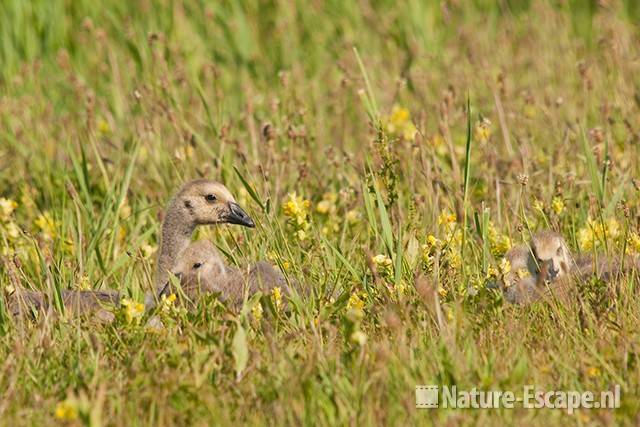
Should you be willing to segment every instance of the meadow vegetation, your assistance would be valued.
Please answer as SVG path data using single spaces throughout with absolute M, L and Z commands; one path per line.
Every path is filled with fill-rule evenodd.
M 549 302 L 522 307 L 508 305 L 494 285 L 509 267 L 501 258 L 511 246 L 528 241 L 532 232 L 548 227 L 564 233 L 573 251 L 612 257 L 640 253 L 640 7 L 635 0 L 427 1 L 263 1 L 239 2 L 4 0 L 0 10 L 0 425 L 133 425 L 290 424 L 349 425 L 372 424 L 637 424 L 640 377 L 640 299 L 635 271 L 608 283 L 593 279 L 580 283 L 570 306 Z M 167 328 L 150 331 L 140 304 L 152 286 L 160 220 L 165 203 L 183 182 L 200 176 L 222 181 L 257 223 L 256 230 L 227 225 L 199 230 L 197 238 L 211 238 L 234 266 L 266 258 L 310 291 L 284 310 L 279 293 L 248 301 L 239 316 L 211 297 L 190 313 L 167 301 L 159 310 Z M 623 405 L 617 410 L 582 410 L 571 416 L 560 410 L 416 410 L 413 388 L 420 383 L 521 391 L 523 383 L 559 390 L 607 390 L 620 383 Z M 121 289 L 128 297 L 112 325 L 68 318 L 59 303 L 61 289 Z M 15 322 L 6 311 L 5 297 L 17 286 L 46 291 L 58 309 L 58 318 L 42 316 L 35 322 Z

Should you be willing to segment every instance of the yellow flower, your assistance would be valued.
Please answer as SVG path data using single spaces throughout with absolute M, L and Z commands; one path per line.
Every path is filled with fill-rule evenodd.
M 41 213 L 35 221 L 35 225 L 39 230 L 42 236 L 46 240 L 51 240 L 55 239 L 57 235 L 57 231 L 56 231 L 58 224 L 51 216 L 51 214 L 47 211 Z
M 488 239 L 490 246 L 491 251 L 494 256 L 499 257 L 504 255 L 512 246 L 510 237 L 508 235 L 499 233 L 492 222 L 490 221 L 487 228 Z
M 295 232 L 295 234 L 299 241 L 303 241 L 306 240 L 307 236 L 307 234 L 305 230 L 299 230 Z
M 601 370 L 597 367 L 589 367 L 587 371 L 588 376 L 594 378 L 601 376 Z
M 276 287 L 272 289 L 271 293 L 271 297 L 272 303 L 273 303 L 276 310 L 279 311 L 282 306 L 282 296 L 280 287 Z
M 83 274 L 80 278 L 78 285 L 78 288 L 82 290 L 89 290 L 91 289 L 91 285 L 90 280 L 87 274 Z
M 491 122 L 488 118 L 483 118 L 478 122 L 477 122 L 474 128 L 474 139 L 481 143 L 486 143 L 489 139 L 491 135 Z
M 296 192 L 288 194 L 288 199 L 285 203 L 283 207 L 284 213 L 287 217 L 294 219 L 298 222 L 300 222 L 300 219 L 305 220 L 307 215 L 310 204 L 310 200 L 305 200 L 302 196 L 298 196 Z
M 531 274 L 529 270 L 525 268 L 521 268 L 516 271 L 516 275 L 521 279 L 526 278 L 531 276 Z
M 331 212 L 329 211 L 335 210 L 335 205 L 333 205 L 330 201 L 326 200 L 322 200 L 317 204 L 316 209 L 317 212 L 323 214 L 327 214 Z
M 628 244 L 627 248 L 628 252 L 633 253 L 640 253 L 640 236 L 639 234 L 635 232 L 631 232 L 629 235 L 627 243 Z
M 322 227 L 321 231 L 323 235 L 328 236 L 333 235 L 331 234 L 336 233 L 339 231 L 339 227 L 338 223 L 333 222 L 329 222 L 323 227 Z
M 555 196 L 552 200 L 551 206 L 556 215 L 560 216 L 565 211 L 566 207 L 564 202 L 561 197 Z
M 98 132 L 102 135 L 109 135 L 111 132 L 110 127 L 107 121 L 102 118 L 99 118 L 97 122 L 97 128 Z
M 408 123 L 407 126 L 406 124 L 402 133 L 402 137 L 407 141 L 411 141 L 415 140 L 415 136 L 417 132 L 417 129 L 413 123 Z
M 13 200 L 4 198 L 0 198 L 0 221 L 8 221 L 10 217 L 19 204 Z
M 408 141 L 412 141 L 415 139 L 415 135 L 417 131 L 415 125 L 411 122 L 411 118 L 409 110 L 394 104 L 391 114 L 385 119 L 385 127 L 388 133 L 392 136 L 404 139 Z
M 438 224 L 441 225 L 447 225 L 452 224 L 456 222 L 456 215 L 450 212 L 445 210 L 439 215 L 438 220 Z
M 132 211 L 131 207 L 128 203 L 126 198 L 125 198 L 120 206 L 119 211 L 119 216 L 122 220 L 127 218 L 131 215 Z
M 372 257 L 372 262 L 378 267 L 388 267 L 392 265 L 392 260 L 387 256 L 383 254 L 379 254 Z
M 345 218 L 347 222 L 350 226 L 356 225 L 360 220 L 361 216 L 359 211 L 355 210 L 350 210 L 346 213 Z
M 406 293 L 407 287 L 407 286 L 404 281 L 403 281 L 399 283 L 395 288 L 399 294 L 403 295 Z
M 289 219 L 289 223 L 294 229 L 293 231 L 295 236 L 301 241 L 305 240 L 307 236 L 306 231 L 310 228 L 310 224 L 308 220 L 308 213 L 310 205 L 310 200 L 305 200 L 302 196 L 298 196 L 295 192 L 288 194 L 287 199 L 283 206 L 284 213 Z
M 367 335 L 363 332 L 359 330 L 353 332 L 350 338 L 351 342 L 360 346 L 364 346 L 366 344 L 367 340 Z
M 440 242 L 434 235 L 430 234 L 431 235 L 428 235 L 426 240 L 428 245 L 431 247 L 435 247 L 439 246 Z
M 388 118 L 387 123 L 387 129 L 391 134 L 395 134 L 402 130 L 404 127 L 410 120 L 410 114 L 409 110 L 403 107 L 397 105 L 393 105 L 391 114 Z
M 125 316 L 127 323 L 138 323 L 144 314 L 144 304 L 124 298 L 121 302 L 121 305 L 124 311 Z
M 174 305 L 177 298 L 176 294 L 172 293 L 170 295 L 166 296 L 167 295 L 162 295 L 161 300 L 161 310 L 166 313 L 173 311 Z
M 495 267 L 490 265 L 491 266 L 488 266 L 486 277 L 488 279 L 494 279 L 498 278 L 499 274 L 499 270 Z
M 258 322 L 262 319 L 263 313 L 263 308 L 259 300 L 258 299 L 251 309 L 252 316 L 255 321 Z
M 334 214 L 337 209 L 336 204 L 338 197 L 336 193 L 324 193 L 322 201 L 319 202 L 316 207 L 316 211 L 321 214 Z
M 611 218 L 604 221 L 596 220 L 589 218 L 585 226 L 578 230 L 577 235 L 577 240 L 581 250 L 588 251 L 599 246 L 604 243 L 605 238 L 615 241 L 621 236 L 621 228 L 619 223 L 615 218 Z
M 502 258 L 500 262 L 499 269 L 500 273 L 504 276 L 511 272 L 511 265 L 510 261 L 506 258 Z
M 21 231 L 17 224 L 11 221 L 5 224 L 4 225 L 0 223 L 0 230 L 2 230 L 5 234 L 7 236 L 8 240 L 13 240 L 13 241 L 17 240 L 20 236 Z
M 67 399 L 58 403 L 55 410 L 55 417 L 62 421 L 75 421 L 78 417 L 78 408 L 77 402 L 73 399 Z
M 347 303 L 347 309 L 356 308 L 354 309 L 362 310 L 364 307 L 364 301 L 359 297 L 357 293 L 356 294 L 355 292 L 351 294 Z
M 611 218 L 605 223 L 607 238 L 615 239 L 619 237 L 620 235 L 620 225 L 618 221 L 614 218 Z
M 582 251 L 589 251 L 593 249 L 595 245 L 596 241 L 596 237 L 594 231 L 588 226 L 578 230 L 577 235 L 577 241 L 579 246 Z
M 149 258 L 157 251 L 157 247 L 147 244 L 142 244 L 140 248 L 142 254 L 144 258 Z

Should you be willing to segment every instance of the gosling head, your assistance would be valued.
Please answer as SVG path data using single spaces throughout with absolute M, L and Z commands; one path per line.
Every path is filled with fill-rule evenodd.
M 182 253 L 172 272 L 179 280 L 183 289 L 190 297 L 195 296 L 191 294 L 195 291 L 202 293 L 214 292 L 218 290 L 219 284 L 225 279 L 227 272 L 225 265 L 218 251 L 210 241 L 206 240 L 199 240 L 190 244 Z M 160 292 L 159 296 L 170 294 L 172 288 L 169 280 Z
M 226 187 L 220 183 L 214 181 L 203 179 L 187 182 L 177 194 L 174 201 L 180 208 L 184 210 L 191 219 L 195 225 L 219 224 L 224 223 L 237 224 L 252 228 L 256 226 L 250 217 L 236 202 L 234 198 Z
M 208 240 L 199 240 L 192 243 L 182 252 L 173 272 L 184 277 L 196 277 L 200 276 L 213 277 L 224 276 L 226 272 L 224 263 L 219 253 L 212 243 Z
M 538 268 L 542 271 L 545 271 L 548 279 L 553 280 L 569 273 L 570 267 L 570 252 L 564 239 L 561 235 L 552 231 L 547 230 L 536 233 L 533 237 L 531 244 L 532 250 L 538 264 Z

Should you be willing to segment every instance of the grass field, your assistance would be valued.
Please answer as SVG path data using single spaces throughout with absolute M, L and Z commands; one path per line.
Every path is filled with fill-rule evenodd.
M 539 229 L 552 228 L 565 234 L 573 251 L 611 257 L 640 251 L 640 7 L 635 0 L 311 1 L 260 0 L 249 2 L 73 0 L 3 0 L 0 9 L 0 425 L 323 425 L 412 424 L 634 425 L 640 421 L 640 299 L 635 271 L 611 283 L 592 280 L 578 284 L 573 304 L 538 303 L 524 308 L 507 304 L 499 291 L 488 287 L 501 273 L 501 255 Z M 4 302 L 11 286 L 45 290 L 53 297 L 62 289 L 119 289 L 138 302 L 152 286 L 161 212 L 173 192 L 185 181 L 203 176 L 223 182 L 257 222 L 257 229 L 225 226 L 203 228 L 196 237 L 212 239 L 234 266 L 268 258 L 312 293 L 287 312 L 249 305 L 237 316 L 211 297 L 193 312 L 163 310 L 164 331 L 149 331 L 143 318 L 129 318 L 118 310 L 116 323 L 101 326 L 89 320 L 47 318 L 21 325 L 8 316 Z M 413 388 L 420 384 L 456 385 L 461 389 L 521 390 L 524 383 L 554 390 L 608 390 L 618 383 L 623 391 L 619 410 L 580 410 L 571 416 L 561 409 L 417 410 Z

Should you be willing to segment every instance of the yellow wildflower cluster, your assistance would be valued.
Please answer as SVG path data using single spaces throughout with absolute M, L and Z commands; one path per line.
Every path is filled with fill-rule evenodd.
M 5 238 L 8 244 L 9 245 L 3 245 L 0 254 L 6 256 L 15 254 L 18 251 L 27 250 L 30 246 L 26 240 L 21 238 L 21 231 L 14 219 L 14 212 L 18 205 L 16 202 L 10 199 L 0 198 L 0 242 Z
M 619 222 L 614 218 L 610 218 L 604 221 L 596 220 L 589 218 L 585 226 L 578 230 L 577 237 L 578 245 L 582 251 L 589 251 L 604 245 L 605 238 L 613 242 L 617 242 L 621 235 L 621 228 Z
M 511 265 L 510 261 L 506 258 L 502 258 L 498 267 L 499 274 L 506 288 L 507 287 L 508 287 L 512 285 L 512 284 L 508 278 L 509 278 L 509 274 L 511 271 Z
M 444 233 L 450 233 L 455 229 L 456 225 L 456 215 L 449 211 L 445 210 L 438 217 L 438 224 L 444 228 Z
M 565 211 L 566 210 L 566 206 L 564 201 L 561 197 L 557 196 L 556 196 L 552 199 L 551 206 L 551 207 L 553 211 L 557 216 L 561 216 Z
M 151 257 L 157 250 L 157 246 L 150 245 L 146 243 L 145 243 L 140 246 L 140 250 L 142 255 L 145 259 L 151 258 Z
M 421 246 L 421 255 L 424 268 L 428 271 L 432 271 L 434 258 L 436 252 L 441 245 L 441 241 L 431 234 L 426 237 L 426 243 Z
M 328 236 L 338 232 L 340 228 L 336 217 L 338 196 L 336 193 L 329 192 L 324 194 L 322 199 L 316 206 L 316 212 L 325 217 L 325 222 L 321 230 L 324 236 Z
M 350 296 L 348 301 L 347 304 L 347 310 L 348 310 L 352 309 L 363 310 L 364 306 L 364 302 L 356 292 L 353 292 Z
M 487 235 L 491 252 L 494 256 L 498 257 L 502 256 L 512 247 L 512 243 L 510 238 L 508 235 L 500 233 L 497 231 L 493 223 L 490 220 L 488 224 Z
M 368 337 L 367 336 L 364 332 L 359 329 L 358 329 L 351 334 L 350 339 L 351 342 L 360 346 L 361 347 L 365 345 L 367 341 Z
M 592 378 L 596 378 L 601 376 L 601 372 L 600 368 L 592 366 L 587 369 L 587 375 Z
M 415 126 L 411 120 L 411 116 L 409 110 L 403 107 L 394 104 L 390 115 L 384 119 L 385 129 L 390 136 L 403 139 L 407 141 L 414 141 L 417 130 Z
M 361 329 L 361 323 L 364 316 L 364 300 L 354 291 L 350 296 L 347 305 L 346 318 L 349 323 L 349 328 L 347 332 L 350 342 L 359 346 L 366 344 L 367 336 Z
M 289 219 L 289 223 L 292 227 L 295 235 L 299 241 L 304 241 L 307 237 L 307 233 L 310 227 L 309 216 L 310 201 L 305 199 L 294 192 L 287 195 L 287 201 L 284 203 L 283 208 L 284 213 Z
M 329 192 L 324 194 L 322 200 L 317 204 L 316 209 L 317 212 L 324 215 L 331 215 L 335 213 L 337 209 L 336 204 L 338 197 L 336 193 Z
M 55 411 L 55 418 L 61 421 L 69 422 L 77 420 L 79 413 L 77 400 L 72 398 L 68 398 L 63 401 L 59 402 L 56 406 Z
M 281 310 L 283 304 L 282 295 L 280 287 L 274 287 L 271 292 L 271 300 L 277 312 Z
M 354 209 L 353 209 L 346 212 L 345 217 L 346 220 L 348 225 L 353 226 L 359 223 L 360 222 L 361 216 L 360 212 Z
M 372 257 L 371 260 L 375 268 L 377 273 L 384 279 L 388 281 L 392 280 L 393 276 L 393 263 L 391 259 L 387 256 L 383 254 L 379 254 Z
M 263 311 L 264 311 L 261 303 L 258 299 L 254 304 L 251 309 L 252 318 L 257 324 L 262 319 L 263 315 Z
M 462 265 L 462 260 L 460 254 L 462 243 L 462 231 L 458 227 L 456 215 L 445 209 L 438 217 L 438 225 L 442 227 L 443 235 L 441 240 L 434 240 L 428 237 L 427 245 L 429 245 L 429 240 L 438 244 L 432 244 L 429 248 L 432 257 L 438 249 L 441 251 L 441 265 L 455 271 L 459 271 Z M 430 267 L 427 262 L 424 266 L 427 271 L 430 271 Z M 423 250 L 423 260 L 425 259 L 424 254 L 424 247 Z
M 57 230 L 60 224 L 52 218 L 51 214 L 47 211 L 45 211 L 37 217 L 34 223 L 40 234 L 42 238 L 46 241 L 53 241 L 57 236 Z
M 633 253 L 637 254 L 640 253 L 640 235 L 636 232 L 630 232 L 627 241 L 627 253 Z
M 477 122 L 474 128 L 474 139 L 478 142 L 482 143 L 486 143 L 490 139 L 491 135 L 491 126 L 492 124 L 490 120 L 486 118 L 483 118 Z
M 175 302 L 177 299 L 177 295 L 173 293 L 167 296 L 163 294 L 161 298 L 161 304 L 160 302 L 161 311 L 165 313 L 168 313 L 172 311 L 175 306 Z
M 134 323 L 138 324 L 143 316 L 144 314 L 144 304 L 125 298 L 121 302 L 121 306 L 123 310 L 126 320 L 128 324 Z
M 18 206 L 17 202 L 13 200 L 4 198 L 0 198 L 0 221 L 4 222 L 9 221 L 14 211 Z

